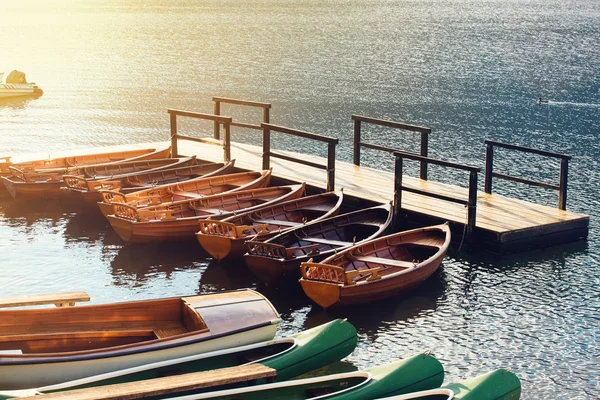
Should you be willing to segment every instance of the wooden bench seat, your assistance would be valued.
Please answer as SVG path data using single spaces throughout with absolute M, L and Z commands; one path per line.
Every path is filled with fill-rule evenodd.
M 391 266 L 407 268 L 412 268 L 416 265 L 412 262 L 378 257 L 372 256 L 352 256 L 350 259 L 367 263 L 375 263 L 377 264 Z
M 272 219 L 258 219 L 253 221 L 256 223 L 262 224 L 277 225 L 278 225 L 290 227 L 295 227 L 303 224 L 299 222 L 297 222 L 280 220 Z
M 352 242 L 340 241 L 321 238 L 313 237 L 307 237 L 299 239 L 302 241 L 306 241 L 314 243 L 330 245 L 335 246 L 347 246 L 352 245 Z
M 115 400 L 136 399 L 150 397 L 157 397 L 161 398 L 183 392 L 224 385 L 237 384 L 251 384 L 260 379 L 265 379 L 270 382 L 276 378 L 276 370 L 260 364 L 250 364 L 252 365 L 239 366 L 207 371 L 178 375 L 133 382 L 51 393 L 39 396 L 24 397 L 21 399 L 38 400 L 92 400 L 105 400 L 110 399 Z
M 25 295 L 21 296 L 13 296 L 0 298 L 0 308 L 29 306 L 54 304 L 56 307 L 73 306 L 78 302 L 85 302 L 90 301 L 90 296 L 84 291 L 80 291 L 78 292 L 68 292 L 48 294 Z

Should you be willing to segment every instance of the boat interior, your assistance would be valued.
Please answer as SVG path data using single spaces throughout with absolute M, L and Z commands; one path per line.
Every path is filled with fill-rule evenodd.
M 208 333 L 207 325 L 193 306 L 184 299 L 178 298 L 151 300 L 137 302 L 57 308 L 47 308 L 27 310 L 0 310 L 0 357 L 3 353 L 12 354 L 29 354 L 56 353 L 93 350 L 154 340 L 163 339 L 186 334 Z

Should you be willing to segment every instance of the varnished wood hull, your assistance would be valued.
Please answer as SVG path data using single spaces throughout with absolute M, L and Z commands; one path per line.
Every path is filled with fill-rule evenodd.
M 357 244 L 381 236 L 390 226 L 392 219 L 392 212 L 390 204 L 340 215 L 287 231 L 264 242 L 267 246 L 251 241 L 246 242 L 248 251 L 244 256 L 244 261 L 251 271 L 262 281 L 267 283 L 280 279 L 298 279 L 300 275 L 300 264 L 312 258 L 316 261 L 321 260 L 341 250 L 351 246 L 354 239 Z M 316 243 L 315 250 L 291 251 L 305 245 L 310 246 L 311 241 L 304 239 L 311 234 L 321 235 L 325 232 L 336 232 L 338 223 L 346 220 L 351 220 L 353 229 L 349 237 L 346 233 L 345 241 L 334 241 L 334 245 L 325 245 L 322 249 L 320 242 L 311 242 Z M 284 256 L 281 252 L 268 249 L 269 245 L 278 245 L 284 248 L 280 251 L 291 253 Z M 364 215 L 368 215 L 372 220 L 362 220 Z M 265 247 L 265 251 L 256 250 Z
M 190 217 L 166 219 L 156 219 L 144 221 L 131 219 L 111 214 L 106 217 L 118 235 L 127 243 L 144 243 L 166 241 L 193 240 L 199 228 L 199 221 L 206 218 L 221 219 L 232 215 L 236 212 L 244 212 L 256 209 L 262 206 L 301 197 L 304 192 L 304 185 L 288 186 L 283 191 L 277 188 L 270 188 L 247 190 L 221 195 L 209 196 L 191 201 L 202 201 L 208 204 L 212 203 L 211 208 L 206 208 L 201 215 Z M 262 204 L 244 208 L 237 208 L 233 205 L 235 196 L 253 195 L 253 193 L 265 193 L 269 191 L 277 191 L 281 193 L 276 197 L 272 197 Z M 228 208 L 224 208 L 220 201 L 225 198 L 231 198 Z M 248 196 L 247 200 L 253 198 Z M 188 202 L 184 201 L 177 204 Z
M 62 179 L 62 175 L 70 173 L 68 168 L 41 168 L 38 173 L 54 175 L 48 179 L 44 178 L 41 180 L 34 179 L 30 181 L 26 179 L 19 178 L 13 175 L 7 176 L 1 176 L 3 183 L 7 190 L 14 199 L 40 199 L 53 198 L 65 193 L 60 189 L 66 185 Z M 142 154 L 131 158 L 97 164 L 98 168 L 109 168 L 120 163 L 159 159 L 167 157 L 170 153 L 170 147 L 158 150 L 147 150 L 140 153 Z M 120 152 L 116 154 L 120 157 L 129 154 L 137 154 L 141 151 L 131 153 L 127 152 Z M 95 165 L 87 165 L 86 168 L 93 168 Z M 37 170 L 32 173 L 37 173 Z
M 445 256 L 450 243 L 450 230 L 448 224 L 423 228 L 393 234 L 352 247 L 323 260 L 321 264 L 341 267 L 344 271 L 350 271 L 354 274 L 361 270 L 366 272 L 350 280 L 345 281 L 340 275 L 337 279 L 332 278 L 331 270 L 326 268 L 320 269 L 319 265 L 311 266 L 307 264 L 302 266 L 303 275 L 299 282 L 307 296 L 323 307 L 340 306 L 373 302 L 406 292 L 416 287 L 432 275 L 440 266 Z M 375 249 L 386 255 L 392 252 L 388 250 L 390 241 L 400 246 L 408 247 L 422 243 L 430 243 L 432 248 L 427 250 L 429 255 L 426 259 L 412 262 L 406 261 L 407 266 L 397 267 L 393 265 L 386 266 L 384 257 L 369 257 L 370 254 L 376 254 Z M 370 275 L 371 268 L 377 268 L 374 275 Z M 395 262 L 403 263 L 392 258 L 390 264 Z M 432 239 L 428 240 L 429 235 Z
M 140 159 L 165 158 L 169 156 L 171 150 L 169 146 L 162 149 L 140 149 L 99 153 L 83 154 L 65 157 L 52 158 L 13 163 L 11 162 L 0 162 L 0 176 L 7 176 L 11 175 L 9 168 L 11 166 L 32 171 L 50 170 L 63 169 L 68 167 L 89 165 L 114 163 L 128 159 Z
M 48 385 L 144 364 L 273 339 L 279 320 L 278 313 L 265 297 L 254 291 L 244 290 L 192 297 L 112 304 L 29 310 L 0 311 L 0 388 L 9 390 Z M 180 306 L 199 316 L 197 321 L 191 321 L 189 316 L 180 316 L 179 312 L 168 311 L 173 307 L 176 311 Z M 4 350 L 15 349 L 17 346 L 25 354 L 2 354 Z M 106 337 L 120 335 L 122 343 L 113 343 Z M 37 345 L 41 336 L 49 338 Z M 52 348 L 52 352 L 43 352 L 45 347 Z
M 98 188 L 91 190 L 89 185 L 97 185 L 100 189 L 103 181 L 109 181 L 120 182 L 119 189 L 126 180 L 140 174 L 149 174 L 154 172 L 183 167 L 196 162 L 196 157 L 176 158 L 149 160 L 144 163 L 133 162 L 126 173 L 109 176 L 97 176 L 89 178 L 84 178 L 85 180 L 76 179 L 74 185 L 65 177 L 65 181 L 67 185 L 60 189 L 68 196 L 68 200 L 73 204 L 82 207 L 93 207 L 95 210 L 97 202 L 102 201 L 102 196 Z M 124 163 L 120 165 L 125 165 L 129 163 Z
M 209 165 L 202 165 L 179 168 L 146 174 L 143 176 L 137 176 L 137 186 L 125 187 L 120 190 L 122 194 L 127 194 L 149 189 L 158 185 L 170 184 L 196 178 L 217 176 L 232 173 L 234 166 L 234 160 L 226 164 L 216 163 Z M 111 203 L 104 202 L 102 198 L 97 203 L 101 212 L 105 217 L 112 213 L 113 207 Z
M 220 261 L 226 259 L 231 260 L 241 258 L 246 251 L 246 241 L 250 239 L 254 241 L 264 241 L 276 235 L 293 228 L 293 224 L 300 225 L 324 219 L 336 215 L 340 208 L 343 201 L 342 191 L 319 194 L 305 197 L 273 206 L 258 209 L 251 212 L 226 218 L 222 222 L 250 228 L 243 232 L 234 232 L 232 227 L 222 229 L 208 221 L 200 224 L 200 230 L 196 234 L 199 243 L 211 256 Z

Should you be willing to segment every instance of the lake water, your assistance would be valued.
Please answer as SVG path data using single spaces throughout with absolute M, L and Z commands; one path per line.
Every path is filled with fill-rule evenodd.
M 253 286 L 268 296 L 283 316 L 280 336 L 345 316 L 358 328 L 360 339 L 357 351 L 332 369 L 363 368 L 428 349 L 446 366 L 446 383 L 508 366 L 521 378 L 524 399 L 596 399 L 600 388 L 600 256 L 598 191 L 600 151 L 600 2 L 589 0 L 442 1 L 438 0 L 361 1 L 111 0 L 26 0 L 4 3 L 0 18 L 0 68 L 22 70 L 46 92 L 39 98 L 0 102 L 0 154 L 42 154 L 107 145 L 168 140 L 168 108 L 212 113 L 212 95 L 272 103 L 271 121 L 279 125 L 339 137 L 338 159 L 352 161 L 352 113 L 431 127 L 430 156 L 483 168 L 486 138 L 570 155 L 568 210 L 590 215 L 590 240 L 511 256 L 465 254 L 454 249 L 439 273 L 410 295 L 342 311 L 322 311 L 305 298 L 301 290 L 262 286 L 246 270 L 210 262 L 198 247 L 187 244 L 126 247 L 99 216 L 73 213 L 56 203 L 29 205 L 0 201 L 0 285 L 3 295 L 88 290 L 94 303 L 180 295 Z M 496 159 L 497 170 L 558 183 L 558 165 L 552 161 L 502 151 Z M 556 207 L 557 193 L 496 181 L 495 191 Z M 409 150 L 417 149 L 415 137 L 386 130 L 364 129 L 367 141 Z M 362 165 L 391 169 L 391 157 L 366 151 Z M 432 178 L 452 183 L 465 183 L 465 177 L 430 167 Z M 258 121 L 261 115 L 223 105 L 222 114 Z M 277 139 L 274 146 L 320 153 L 308 144 Z M 233 140 L 259 143 L 256 133 L 233 130 Z M 550 104 L 537 105 L 538 96 L 550 100 Z

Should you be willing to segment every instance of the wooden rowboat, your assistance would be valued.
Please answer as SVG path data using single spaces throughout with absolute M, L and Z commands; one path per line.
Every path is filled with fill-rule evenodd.
M 199 164 L 191 166 L 137 174 L 131 177 L 124 177 L 124 181 L 118 189 L 111 181 L 99 181 L 104 187 L 98 189 L 102 200 L 97 202 L 101 212 L 106 216 L 113 212 L 112 202 L 123 202 L 123 198 L 127 199 L 126 195 L 142 190 L 149 189 L 161 185 L 166 185 L 186 181 L 192 179 L 230 174 L 233 172 L 235 160 L 225 163 L 213 163 Z
M 113 214 L 107 216 L 110 223 L 120 237 L 127 243 L 138 243 L 162 241 L 185 240 L 193 239 L 199 228 L 199 221 L 210 217 L 214 219 L 226 218 L 235 214 L 250 211 L 265 206 L 301 197 L 304 192 L 305 184 L 297 185 L 251 189 L 194 199 L 177 201 L 163 205 L 148 207 L 141 209 L 125 204 L 119 203 L 113 203 Z
M 0 391 L 0 400 L 11 398 L 39 395 L 91 387 L 97 389 L 86 390 L 82 397 L 93 391 L 107 391 L 102 386 L 129 382 L 129 386 L 140 388 L 143 384 L 144 392 L 139 394 L 148 397 L 156 393 L 156 388 L 163 388 L 161 393 L 164 397 L 165 380 L 158 378 L 170 376 L 168 394 L 172 396 L 180 392 L 193 390 L 193 385 L 202 384 L 203 375 L 197 372 L 226 368 L 230 371 L 236 367 L 247 369 L 252 365 L 261 365 L 272 369 L 275 373 L 274 381 L 283 381 L 322 367 L 346 357 L 353 351 L 357 343 L 357 332 L 353 325 L 345 320 L 337 319 L 327 323 L 284 338 L 236 347 L 148 364 L 39 388 L 10 391 Z M 173 383 L 179 377 L 183 378 L 180 383 Z M 119 385 L 121 391 L 128 385 Z M 186 382 L 196 380 L 191 385 Z
M 246 250 L 245 242 L 249 239 L 256 241 L 262 241 L 290 229 L 312 222 L 331 217 L 337 214 L 343 201 L 343 191 L 313 195 L 258 209 L 251 212 L 229 217 L 219 221 L 208 220 L 200 221 L 200 229 L 196 236 L 201 246 L 212 256 L 218 260 L 222 260 L 226 258 L 233 259 L 242 257 Z
M 98 204 L 105 217 L 112 212 L 112 204 L 121 203 L 140 209 L 152 206 L 165 205 L 173 202 L 242 190 L 266 187 L 270 181 L 272 169 L 261 171 L 253 171 L 206 177 L 200 177 L 170 184 L 162 185 L 126 194 L 116 191 L 102 190 L 100 194 L 104 200 Z
M 383 398 L 378 400 L 519 400 L 521 392 L 521 384 L 519 378 L 513 373 L 506 369 L 497 369 L 497 370 L 472 378 L 444 386 L 440 388 L 422 391 L 401 395 Z
M 351 247 L 327 258 L 320 263 L 308 262 L 302 264 L 300 283 L 306 294 L 315 302 L 325 308 L 335 305 L 344 305 L 371 302 L 410 290 L 431 276 L 440 266 L 449 246 L 451 237 L 449 225 L 444 224 L 401 232 L 361 243 Z
M 60 188 L 64 186 L 63 175 L 81 175 L 84 177 L 102 177 L 107 178 L 115 175 L 122 174 L 141 168 L 152 160 L 160 160 L 166 157 L 165 150 L 160 152 L 150 153 L 129 159 L 106 163 L 81 166 L 74 166 L 66 168 L 40 169 L 42 170 L 29 172 L 12 166 L 7 167 L 11 175 L 1 177 L 6 188 L 13 198 L 17 199 L 21 197 L 36 198 L 46 198 L 62 194 Z M 167 152 L 171 152 L 169 147 Z M 163 157 L 156 157 L 159 155 Z
M 296 279 L 300 277 L 300 264 L 310 259 L 321 260 L 341 250 L 356 244 L 381 236 L 391 226 L 392 210 L 390 205 L 386 204 L 332 217 L 289 230 L 263 242 L 250 240 L 246 242 L 247 252 L 244 256 L 244 260 L 252 272 L 261 280 L 268 283 L 280 278 L 291 278 Z
M 43 170 L 59 170 L 88 165 L 93 165 L 118 162 L 125 160 L 148 159 L 145 157 L 156 158 L 167 158 L 170 154 L 171 150 L 170 146 L 162 149 L 140 149 L 121 151 L 115 151 L 103 153 L 99 153 L 83 154 L 71 156 L 19 162 L 14 163 L 10 161 L 11 157 L 0 157 L 0 176 L 10 176 L 11 174 L 9 167 L 13 167 L 25 172 L 33 172 Z
M 252 289 L 196 296 L 70 307 L 17 310 L 0 310 L 0 389 L 9 390 L 49 385 L 154 362 L 259 342 L 272 339 L 280 320 L 277 312 L 266 298 Z
M 130 177 L 134 177 L 138 174 L 148 174 L 163 171 L 172 168 L 186 168 L 197 163 L 196 157 L 188 157 L 184 158 L 172 158 L 130 162 L 125 162 L 108 166 L 107 170 L 115 173 L 110 176 L 104 175 L 100 169 L 100 174 L 90 176 L 88 167 L 81 168 L 83 175 L 62 175 L 63 185 L 60 189 L 62 193 L 66 195 L 68 199 L 76 204 L 83 205 L 92 205 L 96 207 L 97 202 L 102 200 L 102 196 L 98 190 L 102 188 L 111 188 Z

